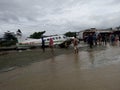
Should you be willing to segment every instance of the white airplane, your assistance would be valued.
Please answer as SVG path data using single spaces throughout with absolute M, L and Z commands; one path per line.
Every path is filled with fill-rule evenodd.
M 28 48 L 35 47 L 40 47 L 42 44 L 42 39 L 34 39 L 28 38 L 23 40 L 22 37 L 22 36 L 21 32 L 17 32 L 16 36 L 18 40 L 17 47 L 19 49 L 21 49 L 26 48 L 24 49 Z M 48 36 L 43 38 L 45 42 L 45 46 L 49 46 L 49 42 L 50 38 L 52 38 L 54 43 L 54 45 L 59 45 L 63 43 L 68 40 L 69 40 L 71 39 L 63 35 L 50 35 L 52 36 Z

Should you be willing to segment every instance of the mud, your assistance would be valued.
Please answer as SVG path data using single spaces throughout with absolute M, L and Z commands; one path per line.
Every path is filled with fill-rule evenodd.
M 0 74 L 0 90 L 120 90 L 120 77 L 119 79 L 120 73 L 120 51 L 119 46 L 110 46 L 108 45 L 104 47 L 98 47 L 93 49 L 85 48 L 85 50 L 79 49 L 79 53 L 78 54 L 70 53 L 64 54 L 56 57 L 52 56 L 51 57 L 50 59 L 40 62 L 32 63 L 34 64 L 24 67 L 18 68 L 12 71 L 1 73 Z

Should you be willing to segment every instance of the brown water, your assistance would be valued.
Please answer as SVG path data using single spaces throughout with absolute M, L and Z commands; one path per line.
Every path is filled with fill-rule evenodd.
M 47 60 L 42 62 L 33 63 L 32 65 L 16 69 L 15 70 L 3 73 L 0 73 L 0 90 L 120 90 L 120 51 L 119 47 L 113 47 L 107 46 L 106 48 L 102 50 L 96 49 L 89 49 L 85 51 L 79 51 L 79 53 L 77 54 L 71 53 L 73 54 L 66 54 L 55 57 L 54 56 Z

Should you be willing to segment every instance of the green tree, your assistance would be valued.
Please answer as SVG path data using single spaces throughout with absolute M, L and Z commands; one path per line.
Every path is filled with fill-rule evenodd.
M 29 38 L 40 39 L 46 31 L 41 31 L 43 32 L 35 32 L 29 36 L 31 37 Z
M 5 39 L 1 41 L 0 42 L 0 46 L 9 46 L 16 45 L 17 41 L 18 43 L 16 36 L 15 38 L 15 34 L 8 31 L 9 32 L 5 32 L 3 38 Z
M 7 32 L 4 34 L 4 38 L 8 41 L 16 40 L 14 41 L 18 40 L 17 39 L 14 34 L 11 33 L 11 32 Z
M 76 36 L 76 32 L 66 32 L 64 35 L 68 37 L 75 37 Z

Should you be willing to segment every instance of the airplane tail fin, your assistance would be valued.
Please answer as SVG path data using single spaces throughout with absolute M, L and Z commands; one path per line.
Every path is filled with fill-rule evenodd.
M 18 31 L 16 33 L 16 37 L 18 41 L 18 43 L 22 42 L 22 33 L 18 28 Z

